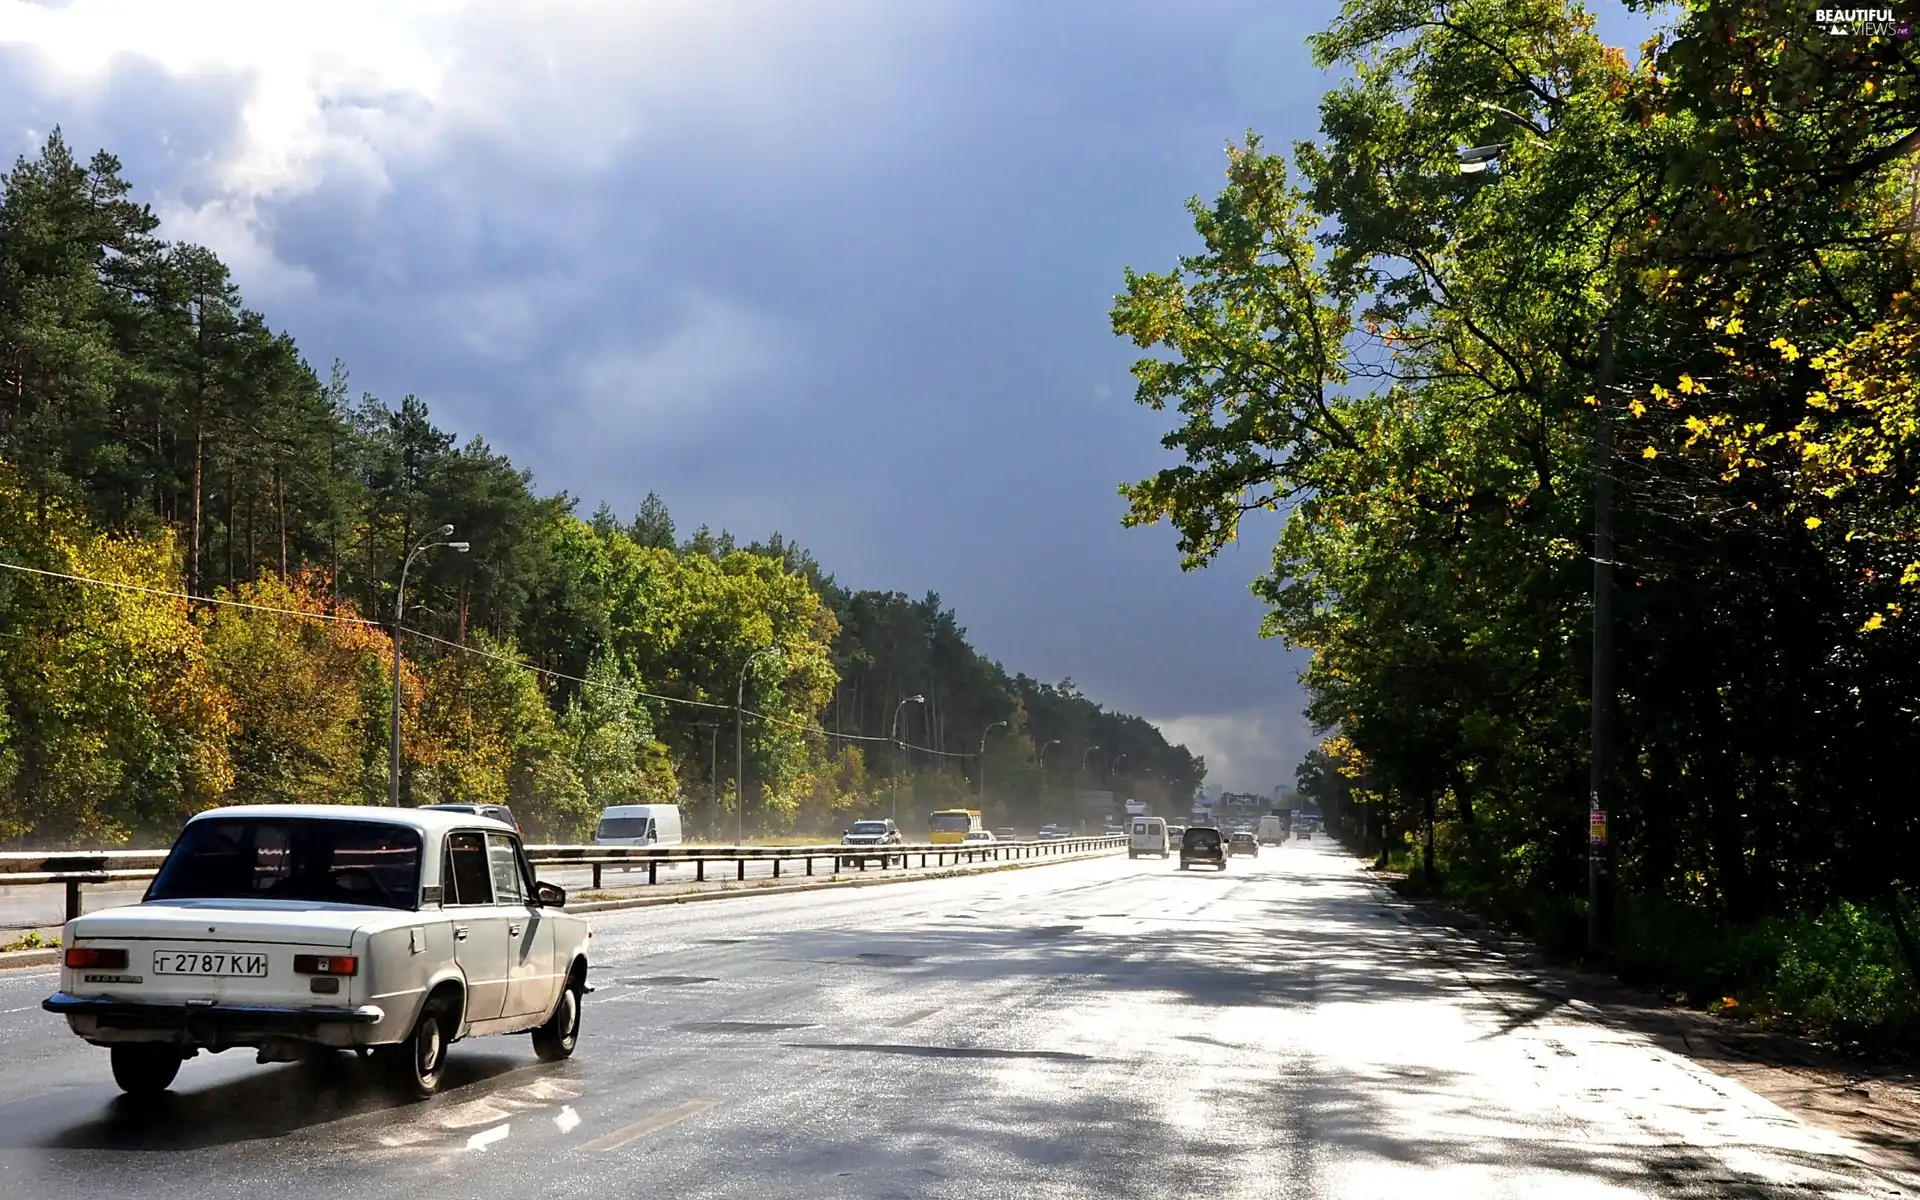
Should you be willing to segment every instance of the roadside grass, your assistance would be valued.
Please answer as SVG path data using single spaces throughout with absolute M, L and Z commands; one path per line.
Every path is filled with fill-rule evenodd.
M 59 938 L 47 938 L 37 931 L 29 931 L 24 934 L 0 945 L 0 953 L 44 949 L 57 949 L 61 945 Z

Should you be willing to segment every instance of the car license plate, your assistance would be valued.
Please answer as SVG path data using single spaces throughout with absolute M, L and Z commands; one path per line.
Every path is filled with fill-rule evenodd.
M 184 951 L 155 951 L 153 958 L 153 970 L 156 975 L 177 975 L 263 977 L 268 974 L 267 955 L 263 953 L 197 952 Z

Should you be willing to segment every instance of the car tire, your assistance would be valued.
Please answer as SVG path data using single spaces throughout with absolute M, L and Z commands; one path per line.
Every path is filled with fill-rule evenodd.
M 1179 864 L 1179 870 L 1185 871 L 1189 869 L 1189 863 L 1183 859 Z
M 577 1043 L 582 1012 L 583 991 L 576 981 L 569 979 L 553 1015 L 545 1024 L 532 1032 L 532 1041 L 537 1057 L 546 1062 L 561 1061 L 571 1056 Z
M 406 1098 L 424 1100 L 435 1094 L 443 1077 L 448 1043 L 447 1016 L 440 1006 L 430 1002 L 423 1010 L 412 1032 L 402 1042 L 385 1048 L 386 1067 L 396 1091 Z
M 175 1079 L 183 1059 L 180 1053 L 172 1046 L 152 1043 L 129 1043 L 110 1046 L 111 1068 L 115 1081 L 126 1094 L 138 1097 L 156 1096 L 166 1091 Z

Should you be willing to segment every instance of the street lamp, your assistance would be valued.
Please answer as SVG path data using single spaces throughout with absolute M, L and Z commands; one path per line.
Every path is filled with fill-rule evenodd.
M 898 723 L 901 712 L 908 703 L 924 703 L 924 696 L 917 694 L 902 699 L 896 707 L 890 727 L 890 736 L 894 743 L 896 752 L 896 761 L 892 784 L 892 819 L 897 829 L 898 823 L 898 786 L 901 761 L 901 752 L 903 748 L 898 737 Z
M 389 805 L 397 807 L 400 801 L 401 735 L 401 627 L 404 610 L 404 592 L 407 574 L 414 558 L 426 550 L 441 547 L 448 547 L 465 554 L 471 547 L 466 541 L 434 541 L 435 538 L 448 538 L 454 531 L 452 524 L 445 524 L 415 545 L 405 557 L 397 586 L 392 638 L 392 698 L 390 718 Z
M 1077 811 L 1079 811 L 1080 799 L 1079 794 L 1079 783 L 1081 776 L 1087 772 L 1090 755 L 1101 748 L 1097 743 L 1087 747 L 1083 752 L 1082 762 L 1074 777 L 1074 803 Z M 1085 827 L 1084 819 L 1082 819 L 1082 826 L 1083 832 Z
M 987 736 L 993 728 L 1008 727 L 1010 723 L 1004 719 L 990 724 L 982 732 L 979 760 L 979 782 L 980 804 L 984 811 L 985 804 L 986 760 L 985 756 Z
M 1456 155 L 1460 173 L 1465 174 L 1476 174 L 1491 171 L 1498 174 L 1498 161 L 1502 153 L 1509 147 L 1510 143 L 1496 143 L 1483 146 L 1460 149 Z
M 770 646 L 757 650 L 747 657 L 740 674 L 736 698 L 736 789 L 737 845 L 744 845 L 744 805 L 743 792 L 744 770 L 744 684 L 754 662 L 762 657 L 779 654 L 779 648 Z
M 1599 324 L 1595 399 L 1592 558 L 1593 563 L 1591 648 L 1588 943 L 1590 955 L 1598 953 L 1610 934 L 1610 894 L 1606 880 L 1609 870 L 1606 824 L 1611 797 L 1612 715 L 1615 700 L 1613 678 L 1613 574 L 1615 551 L 1613 480 L 1610 473 L 1613 456 L 1613 427 L 1607 402 L 1614 375 L 1613 318 L 1610 312 Z M 1458 150 L 1459 170 L 1467 175 L 1495 168 L 1509 142 Z

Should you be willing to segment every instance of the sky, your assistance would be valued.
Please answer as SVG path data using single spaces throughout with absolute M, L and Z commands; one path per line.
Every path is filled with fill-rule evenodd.
M 1277 524 L 1258 524 L 1210 569 L 1182 574 L 1169 529 L 1123 530 L 1116 486 L 1174 462 L 1158 443 L 1171 421 L 1131 402 L 1133 347 L 1112 335 L 1108 315 L 1126 267 L 1165 271 L 1197 244 L 1183 202 L 1222 186 L 1226 145 L 1255 128 L 1276 148 L 1314 134 L 1322 77 L 1302 43 L 1337 12 L 1336 0 L 866 0 L 759 3 L 716 0 L 0 0 L 0 155 L 32 154 L 56 124 L 80 153 L 110 149 L 172 238 L 210 245 L 230 264 L 245 295 L 321 369 L 340 359 L 357 391 L 425 398 L 443 427 L 484 438 L 553 489 L 630 515 L 650 490 L 664 497 L 684 533 L 703 523 L 751 539 L 777 530 L 808 548 L 843 585 L 941 594 L 981 650 L 1015 672 L 1074 683 L 1108 708 L 1144 715 L 1207 759 L 1210 784 L 1241 792 L 1281 786 L 1314 738 L 1301 716 L 1300 655 L 1257 635 L 1262 609 L 1247 585 L 1267 564 Z

